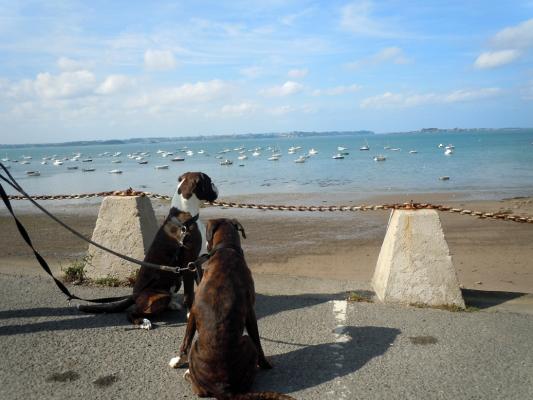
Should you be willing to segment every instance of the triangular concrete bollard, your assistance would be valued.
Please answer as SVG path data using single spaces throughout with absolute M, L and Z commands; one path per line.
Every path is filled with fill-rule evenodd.
M 143 259 L 157 232 L 158 226 L 150 199 L 144 196 L 108 196 L 103 199 L 94 231 L 92 237 L 93 241 L 125 255 L 141 260 Z M 90 244 L 88 251 L 88 261 L 85 268 L 86 276 L 92 279 L 111 277 L 124 281 L 135 274 L 139 267 L 131 263 L 102 250 Z
M 465 309 L 465 305 L 458 282 L 456 274 L 438 215 L 435 210 L 394 210 L 389 221 L 389 225 L 381 249 L 372 281 L 373 288 L 379 300 L 385 302 L 411 304 L 417 304 L 429 306 L 454 306 Z

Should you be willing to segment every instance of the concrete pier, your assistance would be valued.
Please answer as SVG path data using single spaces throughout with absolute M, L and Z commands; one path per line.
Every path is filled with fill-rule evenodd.
M 93 241 L 128 256 L 141 260 L 143 259 L 156 234 L 158 227 L 154 212 L 149 198 L 142 196 L 108 196 L 103 199 L 94 231 L 92 237 Z M 124 280 L 133 275 L 139 267 L 100 249 L 90 244 L 88 251 L 88 262 L 85 269 L 87 277 L 94 279 L 108 277 L 112 277 Z
M 465 308 L 464 302 L 459 286 L 456 274 L 438 215 L 435 210 L 393 210 L 387 231 L 379 256 L 372 282 L 372 286 L 379 300 L 392 303 L 419 304 L 430 306 L 453 306 Z

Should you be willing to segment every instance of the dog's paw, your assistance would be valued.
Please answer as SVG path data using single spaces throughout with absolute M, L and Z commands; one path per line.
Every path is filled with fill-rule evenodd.
M 178 357 L 173 357 L 169 362 L 169 366 L 176 369 L 182 367 L 188 363 L 188 360 L 186 355 L 182 355 Z

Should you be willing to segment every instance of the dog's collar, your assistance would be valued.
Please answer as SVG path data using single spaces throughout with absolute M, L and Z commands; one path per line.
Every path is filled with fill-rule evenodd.
M 178 219 L 175 217 L 171 218 L 170 220 L 172 224 L 182 229 L 182 231 L 188 231 L 193 224 L 197 222 L 199 218 L 199 214 L 196 214 L 196 215 L 190 218 L 184 222 L 182 222 Z
M 237 252 L 240 256 L 244 256 L 243 249 L 239 246 L 234 245 L 230 244 L 220 243 L 216 245 L 207 253 L 200 255 L 196 261 L 188 263 L 188 267 L 191 271 L 195 271 L 201 269 L 203 264 L 211 258 L 214 254 L 220 250 L 225 249 L 231 249 Z

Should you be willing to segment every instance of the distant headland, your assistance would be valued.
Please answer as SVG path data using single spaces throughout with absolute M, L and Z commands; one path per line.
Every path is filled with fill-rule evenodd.
M 198 141 L 229 140 L 236 139 L 240 140 L 261 139 L 320 137 L 329 136 L 333 137 L 344 136 L 367 136 L 376 135 L 375 132 L 367 130 L 359 130 L 355 131 L 302 131 L 259 133 L 230 134 L 216 135 L 204 135 L 172 137 L 158 137 L 119 139 L 99 140 L 73 141 L 54 143 L 0 144 L 0 148 L 40 147 L 55 146 L 61 147 L 66 146 L 110 145 L 115 145 L 139 143 L 162 143 L 188 141 Z M 434 128 L 424 128 L 414 131 L 404 131 L 381 133 L 384 134 L 409 134 L 430 133 L 463 132 L 467 133 L 472 132 L 490 132 L 513 131 L 528 130 L 532 128 L 520 128 L 510 127 L 508 128 L 454 128 L 450 129 Z

